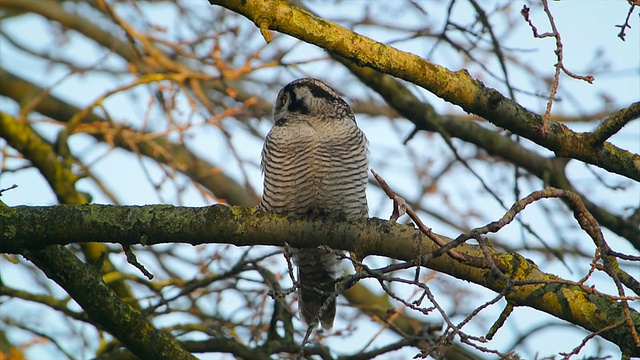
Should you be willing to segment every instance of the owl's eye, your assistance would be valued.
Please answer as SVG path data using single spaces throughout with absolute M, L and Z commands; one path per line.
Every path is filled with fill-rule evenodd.
M 278 109 L 285 109 L 289 101 L 289 97 L 288 93 L 284 93 L 284 92 L 278 97 L 276 107 Z

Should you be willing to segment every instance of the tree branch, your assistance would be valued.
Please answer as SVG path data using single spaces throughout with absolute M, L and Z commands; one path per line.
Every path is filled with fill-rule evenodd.
M 26 207 L 0 208 L 1 252 L 30 254 L 37 249 L 54 244 L 82 243 L 87 241 L 116 242 L 124 246 L 136 244 L 149 245 L 172 242 L 192 244 L 223 243 L 239 246 L 258 245 L 284 246 L 285 242 L 294 247 L 316 247 L 322 245 L 354 252 L 363 255 L 377 255 L 418 262 L 417 254 L 425 254 L 420 263 L 427 267 L 505 294 L 507 299 L 515 306 L 527 306 L 537 309 L 595 332 L 611 327 L 600 335 L 619 346 L 625 354 L 640 355 L 640 348 L 636 346 L 629 329 L 625 325 L 623 306 L 610 297 L 586 286 L 543 272 L 531 261 L 515 253 L 503 253 L 489 247 L 484 248 L 498 269 L 509 278 L 495 277 L 490 269 L 460 263 L 446 256 L 430 259 L 428 255 L 440 249 L 411 226 L 394 224 L 378 219 L 368 219 L 352 223 L 323 218 L 307 220 L 283 217 L 253 209 L 222 206 L 195 208 L 167 206 L 126 206 L 83 205 L 73 206 L 62 205 L 50 207 Z M 483 257 L 483 248 L 462 243 L 456 250 L 470 257 Z M 630 308 L 631 320 L 636 330 L 640 332 L 640 313 Z
M 627 239 L 636 249 L 640 250 L 640 230 L 636 224 L 620 215 L 614 214 L 603 207 L 594 203 L 574 188 L 565 174 L 566 159 L 549 158 L 527 149 L 510 139 L 473 122 L 461 121 L 450 116 L 443 116 L 437 113 L 431 105 L 419 99 L 399 81 L 388 75 L 379 73 L 369 68 L 361 67 L 340 56 L 333 56 L 344 65 L 365 84 L 382 96 L 385 101 L 403 116 L 414 124 L 418 130 L 433 131 L 472 143 L 485 150 L 491 155 L 498 156 L 522 168 L 554 187 L 560 188 L 578 193 L 587 208 L 601 225 L 606 227 L 615 233 Z
M 102 326 L 136 355 L 145 359 L 196 359 L 190 353 L 180 347 L 177 341 L 167 333 L 157 329 L 145 318 L 140 311 L 127 304 L 114 293 L 104 282 L 99 267 L 94 267 L 81 261 L 69 251 L 60 246 L 53 246 L 38 250 L 26 250 L 24 255 L 69 293 L 74 299 L 86 312 L 89 318 Z
M 616 133 L 629 122 L 640 117 L 640 102 L 636 102 L 625 108 L 620 110 L 603 121 L 598 128 L 591 133 L 593 145 L 598 146 Z
M 75 189 L 75 183 L 78 179 L 65 164 L 57 159 L 57 154 L 53 147 L 32 130 L 30 126 L 3 112 L 0 112 L 0 138 L 4 138 L 10 146 L 17 150 L 33 163 L 47 181 L 52 188 L 58 199 L 61 203 L 74 204 L 81 204 L 87 201 L 86 196 Z
M 479 115 L 498 126 L 507 129 L 532 141 L 552 151 L 559 157 L 571 157 L 603 168 L 609 171 L 640 181 L 640 169 L 632 164 L 640 163 L 640 156 L 605 142 L 601 146 L 593 147 L 589 136 L 573 132 L 567 127 L 556 122 L 549 122 L 549 132 L 545 135 L 538 130 L 543 124 L 542 117 L 527 110 L 518 104 L 506 98 L 496 90 L 485 87 L 483 83 L 471 77 L 466 70 L 454 72 L 435 64 L 428 62 L 414 54 L 404 52 L 355 33 L 345 28 L 278 0 L 208 0 L 212 4 L 219 5 L 245 16 L 256 24 L 264 35 L 267 29 L 281 32 L 340 55 L 361 66 L 368 66 L 378 71 L 398 77 L 420 86 L 447 101 L 460 106 L 466 111 Z
M 113 125 L 111 131 L 88 133 L 99 141 L 105 141 L 109 140 L 115 145 L 129 151 L 136 151 L 159 162 L 171 166 L 184 173 L 208 189 L 219 198 L 224 199 L 233 205 L 252 206 L 257 204 L 257 198 L 242 186 L 222 172 L 218 166 L 200 158 L 184 146 L 172 143 L 163 137 L 136 136 L 136 134 L 145 134 L 129 128 Z M 46 90 L 5 70 L 0 67 L 0 95 L 9 97 L 20 103 L 26 103 Z M 83 110 L 53 95 L 49 94 L 40 99 L 33 109 L 39 113 L 65 123 Z M 109 121 L 94 113 L 87 113 L 82 122 L 89 124 L 105 124 Z M 131 141 L 138 138 L 143 138 L 143 141 Z M 157 149 L 164 149 L 167 151 L 157 151 Z M 171 153 L 171 158 L 165 155 Z M 19 150 L 15 145 L 11 146 Z M 1 132 L 0 137 L 4 137 Z
M 114 133 L 110 139 L 115 145 L 127 150 L 134 151 L 170 166 L 180 164 L 178 171 L 183 172 L 220 198 L 227 200 L 230 205 L 252 206 L 257 203 L 256 197 L 248 193 L 246 189 L 222 172 L 215 165 L 201 159 L 182 145 L 171 143 L 162 138 L 151 138 L 139 135 L 144 133 L 126 128 L 121 128 Z M 61 122 L 66 122 L 83 110 L 49 93 L 42 97 L 46 90 L 5 70 L 0 67 L 0 94 L 11 98 L 20 103 L 31 103 L 35 97 L 39 97 L 37 103 L 33 104 L 32 110 L 55 119 Z M 373 294 L 365 287 L 358 284 L 343 294 L 348 301 L 363 307 L 363 312 L 371 316 L 378 316 L 385 319 L 385 309 L 389 308 L 388 298 L 384 296 L 377 298 L 372 298 Z M 422 330 L 425 324 L 403 312 L 400 316 L 393 318 L 393 330 L 406 334 L 414 335 Z M 107 123 L 109 121 L 92 112 L 86 114 L 83 122 L 91 124 Z M 447 356 L 452 357 L 452 353 L 470 359 L 476 356 L 467 352 L 460 346 L 455 345 L 450 348 Z M 105 132 L 89 133 L 99 141 L 106 141 Z M 133 150 L 129 139 L 143 137 L 144 142 L 135 142 L 136 146 Z M 386 306 L 380 306 L 380 312 L 375 306 L 371 306 L 372 301 L 379 304 L 385 302 Z M 44 162 L 45 166 L 54 166 L 55 163 Z M 156 151 L 158 147 L 168 150 L 165 152 Z M 172 154 L 171 158 L 164 156 L 165 153 Z M 124 299 L 132 296 L 123 294 Z M 113 271 L 112 267 L 103 271 Z
M 26 250 L 23 254 L 64 289 L 83 307 L 89 318 L 102 326 L 137 355 L 144 358 L 173 359 L 192 359 L 191 354 L 182 349 L 170 335 L 154 328 L 139 311 L 137 303 L 128 304 L 122 301 L 118 294 L 126 298 L 132 298 L 131 292 L 124 283 L 119 281 L 108 286 L 103 282 L 101 271 L 82 262 L 68 250 L 60 246 L 53 246 L 40 250 Z M 86 197 L 75 189 L 76 177 L 63 161 L 59 161 L 55 149 L 31 129 L 31 127 L 0 111 L 0 136 L 32 162 L 44 176 L 62 203 L 79 204 L 86 202 Z M 93 242 L 83 242 L 82 246 L 85 256 L 93 261 L 100 258 L 100 253 L 106 251 L 105 245 Z M 114 271 L 113 265 L 108 260 L 98 265 L 106 272 Z

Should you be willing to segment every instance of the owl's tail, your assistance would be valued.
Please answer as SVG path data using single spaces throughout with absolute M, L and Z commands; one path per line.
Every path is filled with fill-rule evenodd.
M 336 312 L 336 307 L 335 298 L 331 298 L 335 290 L 336 281 L 339 277 L 341 273 L 340 261 L 338 258 L 339 252 L 322 249 L 295 249 L 294 260 L 298 268 L 299 296 L 299 311 L 303 320 L 306 324 L 310 324 L 317 319 L 325 330 L 331 330 Z M 319 318 L 320 309 L 328 299 L 329 300 L 327 308 Z

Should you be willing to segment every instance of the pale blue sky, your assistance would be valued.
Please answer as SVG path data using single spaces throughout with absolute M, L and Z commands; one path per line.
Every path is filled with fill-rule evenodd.
M 640 99 L 640 43 L 638 11 L 631 18 L 632 28 L 627 30 L 626 43 L 618 39 L 616 25 L 623 22 L 628 10 L 627 1 L 551 1 L 550 5 L 565 46 L 564 63 L 569 70 L 585 75 L 594 64 L 606 62 L 609 70 L 598 76 L 592 85 L 562 75 L 559 96 L 564 99 L 554 104 L 554 113 L 569 115 L 588 114 L 599 109 L 601 96 L 607 96 L 620 108 Z M 172 187 L 164 187 L 160 198 L 149 185 L 138 160 L 119 149 L 102 158 L 108 150 L 106 146 L 81 136 L 72 138 L 71 145 L 77 155 L 85 159 L 100 159 L 93 170 L 99 178 L 108 179 L 107 185 L 123 204 L 178 203 L 192 207 L 209 204 L 190 186 L 178 202 Z M 44 87 L 55 85 L 52 92 L 78 106 L 86 105 L 120 84 L 105 76 L 76 76 L 60 81 L 68 74 L 64 69 L 47 67 L 43 62 L 33 60 L 4 41 L 0 45 L 1 66 Z M 391 123 L 361 116 L 358 121 L 370 140 L 372 164 L 395 187 L 410 193 L 417 190 L 403 170 L 411 171 L 411 163 L 402 158 L 406 153 L 400 142 L 413 127 L 405 122 Z M 503 46 L 528 50 L 525 55 L 519 54 L 523 62 L 545 75 L 553 73 L 555 42 L 551 39 L 534 39 L 526 25 L 509 28 L 506 24 L 494 23 L 496 34 L 512 32 Z M 13 173 L 0 174 L 0 189 L 18 183 L 18 188 L 3 194 L 2 200 L 9 205 L 47 205 L 55 203 L 55 196 L 36 170 L 31 169 Z M 189 141 L 190 149 L 224 168 L 229 175 L 242 182 L 242 173 L 237 162 L 231 160 L 222 136 L 213 129 L 203 127 Z M 3 21 L 1 30 L 21 39 L 27 39 L 33 49 L 51 49 L 50 44 L 55 40 L 51 31 L 38 16 L 28 15 Z M 242 133 L 241 127 L 225 120 L 228 130 L 237 130 L 231 140 L 243 159 L 254 165 L 245 167 L 251 184 L 260 192 L 261 178 L 258 166 L 262 143 Z M 545 347 L 530 350 L 529 355 L 539 352 L 541 356 L 570 351 L 586 334 L 561 327 L 555 327 L 535 335 L 535 339 Z M 134 123 L 145 115 L 148 91 L 140 87 L 136 97 L 116 95 L 105 103 L 112 116 Z M 100 62 L 105 51 L 88 43 L 79 35 L 70 34 L 69 43 L 54 50 L 54 55 L 65 56 L 88 66 Z M 367 94 L 362 84 L 344 82 L 340 76 L 344 71 L 340 65 L 313 64 L 301 66 L 304 71 L 324 78 L 327 71 L 335 71 L 336 76 L 326 76 L 346 97 Z M 620 211 L 627 206 L 639 206 L 640 188 L 637 183 L 626 192 L 598 189 L 599 193 L 591 194 L 601 205 Z M 310 7 L 322 15 L 344 18 L 361 13 L 364 1 L 358 0 L 329 8 L 310 1 Z M 635 153 L 640 152 L 640 122 L 636 120 L 612 138 L 612 142 Z M 441 23 L 446 6 L 429 7 L 429 16 L 406 11 L 392 21 L 418 26 L 425 21 Z M 532 309 L 517 309 L 505 331 L 523 330 L 532 324 L 550 320 Z M 453 203 L 464 203 L 469 195 L 479 191 L 479 184 L 463 171 L 459 180 L 448 184 L 454 194 Z M 518 88 L 544 94 L 549 90 L 541 83 L 530 84 L 531 78 L 518 69 L 510 67 L 510 80 Z M 37 286 L 1 258 L 4 282 L 19 288 Z M 453 70 L 461 69 L 460 57 L 442 45 L 429 60 Z M 439 137 L 418 138 L 408 144 L 418 154 L 447 150 Z M 575 162 L 569 167 L 571 177 L 581 189 L 589 189 L 594 180 L 583 164 Z M 379 192 L 369 189 L 368 195 L 374 216 L 388 217 L 391 206 Z M 461 110 L 428 93 L 415 89 L 441 113 L 464 114 Z M 174 14 L 166 12 L 162 5 L 146 8 L 151 18 L 172 28 L 175 24 Z M 419 40 L 393 43 L 399 48 L 425 57 L 431 45 Z M 518 94 L 516 100 L 532 111 L 542 114 L 547 99 Z M 380 41 L 397 39 L 399 35 L 368 27 L 357 27 L 356 31 Z M 506 94 L 504 86 L 477 66 L 471 66 L 470 73 Z M 13 303 L 0 306 L 3 313 L 14 313 L 29 317 L 31 305 Z M 91 193 L 97 203 L 108 202 L 89 180 L 80 180 L 77 188 Z M 300 46 L 290 59 L 320 56 L 324 53 L 312 46 Z M 489 199 L 485 205 L 486 218 L 497 219 L 505 211 Z M 607 231 L 607 237 L 617 251 L 634 253 L 633 249 Z M 548 31 L 547 21 L 541 11 L 535 11 L 531 17 L 541 31 Z M 35 128 L 53 142 L 58 127 L 44 124 Z M 569 278 L 580 277 L 581 273 L 572 274 L 560 265 L 543 269 Z M 383 159 L 391 154 L 397 156 L 396 171 L 385 171 Z M 542 215 L 541 210 L 531 209 L 522 216 L 531 224 Z M 1 110 L 16 114 L 17 108 L 11 101 L 0 99 Z M 573 124 L 569 127 L 582 131 L 592 130 L 597 123 Z M 495 294 L 474 292 L 474 302 L 486 301 Z M 494 169 L 477 168 L 485 180 L 494 177 Z M 473 13 L 462 10 L 456 20 L 463 25 Z M 445 225 L 433 222 L 436 231 L 455 236 Z M 499 348 L 509 344 L 499 336 L 490 345 Z M 270 121 L 262 121 L 256 125 L 265 134 L 271 125 Z M 149 161 L 146 169 L 154 176 L 160 176 L 159 170 Z M 442 199 L 428 198 L 430 206 L 443 207 Z M 347 350 L 349 346 L 334 339 L 330 342 L 338 349 Z M 482 336 L 482 327 L 470 327 L 468 331 Z M 504 232 L 518 237 L 519 230 L 507 227 Z M 209 7 L 207 1 L 193 1 L 193 6 Z M 614 357 L 620 356 L 613 346 L 606 344 Z M 499 313 L 502 307 L 496 306 L 486 310 Z M 270 102 L 276 98 L 274 93 L 264 95 Z M 122 65 L 119 60 L 111 59 L 107 64 Z M 494 59 L 487 59 L 487 64 L 496 69 Z M 54 314 L 47 324 L 59 322 Z M 519 11 L 523 3 L 517 2 L 512 5 Z M 553 228 L 543 229 L 540 233 L 553 232 Z M 619 177 L 611 176 L 611 182 L 619 181 Z M 468 4 L 460 2 L 457 6 L 464 8 Z M 462 152 L 466 146 L 458 142 Z M 483 225 L 484 217 L 476 225 Z

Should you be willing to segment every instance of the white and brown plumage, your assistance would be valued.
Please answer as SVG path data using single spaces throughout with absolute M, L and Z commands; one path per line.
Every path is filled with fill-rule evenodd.
M 363 132 L 358 128 L 354 114 L 348 104 L 329 86 L 317 79 L 303 78 L 289 83 L 279 92 L 274 109 L 275 124 L 266 138 L 262 154 L 262 166 L 264 174 L 264 191 L 260 206 L 262 210 L 288 215 L 327 214 L 353 219 L 367 217 L 368 211 L 365 191 L 368 176 L 367 141 Z M 299 311 L 304 321 L 309 325 L 318 319 L 324 329 L 332 328 L 335 312 L 335 298 L 330 297 L 335 289 L 335 281 L 341 274 L 340 253 L 321 248 L 294 249 L 294 261 L 298 267 L 299 297 Z M 322 316 L 318 318 L 320 308 L 329 298 L 329 306 Z

